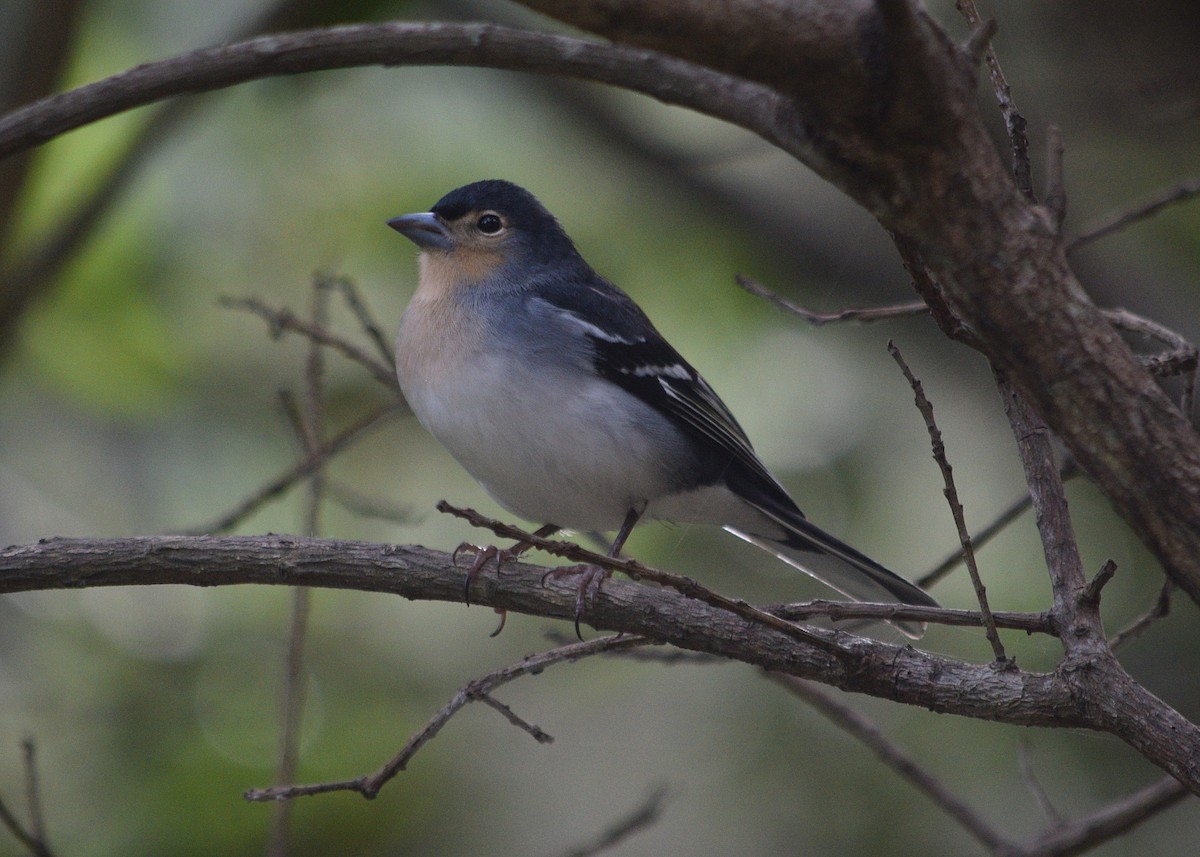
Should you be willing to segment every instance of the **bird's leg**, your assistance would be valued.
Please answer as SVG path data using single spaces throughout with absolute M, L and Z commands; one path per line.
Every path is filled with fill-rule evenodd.
M 460 553 L 472 551 L 475 555 L 464 581 L 464 601 L 469 607 L 471 584 L 489 560 L 495 558 L 498 574 L 504 560 L 516 559 L 533 547 L 533 543 L 526 541 L 519 541 L 507 548 L 500 548 L 494 545 L 478 546 L 468 542 L 464 542 L 457 546 L 452 554 L 452 560 L 457 566 Z M 548 537 L 559 530 L 558 525 L 546 524 L 532 534 L 540 538 Z M 500 628 L 504 627 L 502 618 Z M 503 615 L 503 611 L 497 610 Z
M 548 578 L 555 578 L 575 574 L 580 576 L 577 593 L 574 617 L 575 621 L 575 631 L 578 638 L 582 640 L 580 624 L 590 589 L 593 597 L 598 592 L 604 580 L 611 575 L 611 569 L 589 564 L 582 564 L 552 569 L 543 576 L 543 583 Z M 617 558 L 622 548 L 642 514 L 643 509 L 630 508 L 627 512 L 622 524 L 607 554 L 609 558 Z

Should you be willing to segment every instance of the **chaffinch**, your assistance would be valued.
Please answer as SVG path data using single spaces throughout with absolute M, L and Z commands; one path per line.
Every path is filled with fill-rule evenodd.
M 556 219 L 527 190 L 505 181 L 489 179 L 447 193 L 430 211 L 392 218 L 387 224 L 419 246 L 419 285 L 403 315 L 395 347 L 399 385 L 418 420 L 498 503 L 521 518 L 547 524 L 537 532 L 546 536 L 559 528 L 618 533 L 608 553 L 617 556 L 634 525 L 643 518 L 719 525 L 856 600 L 937 606 L 930 595 L 811 523 L 757 456 L 741 426 L 707 382 L 661 335 L 632 299 L 589 267 Z M 483 549 L 478 553 L 465 587 L 490 557 L 500 562 L 529 548 L 520 543 L 507 550 Z M 603 579 L 597 571 L 580 582 L 576 626 L 590 581 Z M 899 629 L 915 637 L 924 629 L 919 623 L 899 622 Z

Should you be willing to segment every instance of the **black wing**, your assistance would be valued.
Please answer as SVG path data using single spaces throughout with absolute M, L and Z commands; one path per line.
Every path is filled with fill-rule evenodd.
M 699 470 L 696 485 L 708 485 L 724 479 L 732 490 L 759 506 L 783 517 L 804 517 L 792 499 L 764 467 L 735 417 L 699 373 L 660 335 L 644 312 L 622 291 L 596 274 L 584 284 L 576 281 L 540 289 L 536 299 L 546 302 L 565 320 L 575 325 L 592 344 L 596 372 L 669 418 L 694 443 Z

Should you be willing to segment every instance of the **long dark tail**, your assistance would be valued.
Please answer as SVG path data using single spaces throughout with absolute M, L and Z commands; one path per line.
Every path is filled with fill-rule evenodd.
M 807 573 L 846 596 L 857 601 L 907 604 L 937 607 L 937 603 L 928 593 L 803 518 L 785 520 L 760 508 L 763 513 L 784 530 L 783 537 L 762 535 L 727 526 L 730 532 L 773 554 L 789 564 Z M 914 639 L 921 637 L 925 629 L 924 622 L 896 621 L 891 623 L 903 633 Z

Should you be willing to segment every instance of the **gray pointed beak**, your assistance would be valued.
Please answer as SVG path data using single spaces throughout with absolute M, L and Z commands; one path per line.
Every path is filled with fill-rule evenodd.
M 452 245 L 451 237 L 444 223 L 432 211 L 399 216 L 388 220 L 387 225 L 399 232 L 423 249 L 436 249 L 449 250 Z

